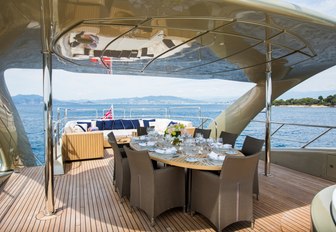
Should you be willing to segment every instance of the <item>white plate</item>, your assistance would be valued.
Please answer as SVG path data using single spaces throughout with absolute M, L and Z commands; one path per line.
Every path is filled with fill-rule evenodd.
M 148 141 L 150 142 L 142 142 L 138 144 L 141 146 L 150 146 L 148 147 L 153 146 L 155 145 L 155 142 Z
M 226 151 L 225 153 L 231 155 L 237 154 L 239 153 L 235 150 L 228 150 L 230 151 Z
M 177 153 L 176 152 L 176 150 L 172 149 L 155 149 L 155 152 L 159 154 L 163 154 L 168 155 Z
M 191 163 L 196 162 L 200 161 L 196 158 L 192 157 L 188 157 L 184 160 L 186 161 L 189 162 L 193 162 Z

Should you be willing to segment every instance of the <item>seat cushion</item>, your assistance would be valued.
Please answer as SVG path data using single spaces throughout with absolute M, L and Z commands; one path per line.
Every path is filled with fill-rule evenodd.
M 97 126 L 99 130 L 103 130 L 104 129 L 104 125 L 103 121 L 96 121 L 96 128 Z
M 83 122 L 85 121 L 81 122 L 83 121 L 78 121 L 77 124 L 86 124 L 87 126 L 85 127 L 90 128 L 92 126 L 91 123 L 92 122 Z
M 113 130 L 124 129 L 125 129 L 123 124 L 122 120 L 114 120 L 114 122 L 112 128 Z
M 133 124 L 131 120 L 122 120 L 122 122 L 124 126 L 125 129 L 134 129 L 134 128 Z
M 133 128 L 136 129 L 140 127 L 140 123 L 139 120 L 135 119 L 131 120 L 132 125 L 133 123 Z
M 104 130 L 112 130 L 113 126 L 113 124 L 114 120 L 107 120 L 103 121 L 104 123 Z
M 148 119 L 150 120 L 143 120 L 144 126 L 145 127 L 149 127 L 150 125 L 149 124 L 150 122 L 154 122 L 157 120 L 153 119 Z

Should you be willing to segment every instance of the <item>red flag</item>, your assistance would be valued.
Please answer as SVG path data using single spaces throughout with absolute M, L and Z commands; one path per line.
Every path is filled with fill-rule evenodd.
M 104 115 L 103 119 L 113 119 L 112 106 Z

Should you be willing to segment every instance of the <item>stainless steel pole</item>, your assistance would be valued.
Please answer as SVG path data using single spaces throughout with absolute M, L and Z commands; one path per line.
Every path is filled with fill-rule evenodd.
M 43 87 L 44 109 L 44 123 L 45 157 L 45 189 L 46 215 L 51 215 L 55 213 L 54 200 L 54 174 L 53 143 L 52 113 L 52 58 L 50 49 L 51 33 L 52 28 L 51 21 L 51 13 L 50 4 L 49 0 L 41 0 L 41 40 L 42 44 L 43 66 Z
M 54 206 L 54 186 L 53 151 L 53 144 L 52 113 L 52 86 L 51 53 L 43 53 L 43 85 L 44 107 L 44 124 L 45 130 L 44 128 L 45 142 L 45 186 L 46 208 L 46 214 L 49 215 L 54 214 L 55 211 Z
M 272 95 L 272 61 L 271 63 L 272 57 L 272 47 L 270 42 L 266 41 L 266 50 L 267 48 L 266 57 L 266 80 L 265 89 L 266 87 L 265 94 L 266 111 L 265 136 L 265 176 L 270 175 L 271 151 L 271 117 Z

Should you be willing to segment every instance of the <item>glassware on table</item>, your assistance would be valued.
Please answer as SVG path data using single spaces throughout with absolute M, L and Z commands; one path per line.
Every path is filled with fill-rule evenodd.
M 230 144 L 225 144 L 222 146 L 226 149 L 232 149 L 232 145 Z
M 196 133 L 195 139 L 196 137 L 198 139 L 203 138 L 203 134 L 199 133 Z
M 152 134 L 155 130 L 155 128 L 153 127 L 148 127 L 147 126 L 146 131 L 148 135 Z

